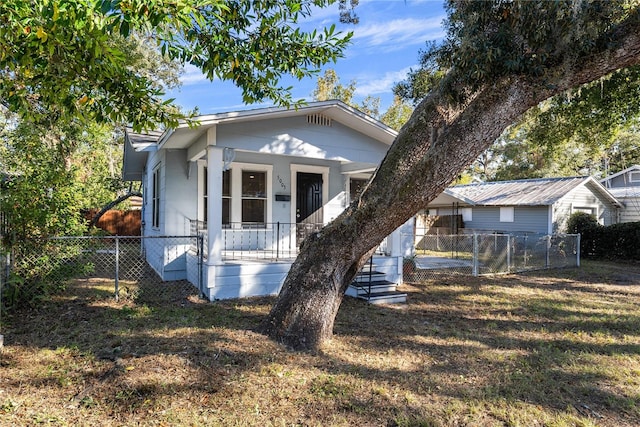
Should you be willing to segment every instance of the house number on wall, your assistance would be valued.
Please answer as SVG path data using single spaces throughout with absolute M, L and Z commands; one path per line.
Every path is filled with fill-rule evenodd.
M 278 174 L 277 179 L 280 184 L 282 189 L 285 190 L 286 190 L 286 186 L 282 178 L 281 178 Z

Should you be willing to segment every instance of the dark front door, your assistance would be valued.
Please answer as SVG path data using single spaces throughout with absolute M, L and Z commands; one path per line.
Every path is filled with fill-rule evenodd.
M 297 238 L 298 244 L 309 234 L 320 229 L 323 221 L 322 199 L 323 189 L 322 190 L 323 181 L 322 174 L 297 172 L 296 179 L 297 190 L 296 193 L 296 208 Z

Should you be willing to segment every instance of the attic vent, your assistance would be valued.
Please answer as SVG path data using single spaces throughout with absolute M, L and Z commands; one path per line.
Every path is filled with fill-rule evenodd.
M 321 114 L 309 114 L 311 115 L 307 115 L 307 123 L 310 124 L 314 125 L 331 127 L 332 122 L 330 118 L 325 116 Z

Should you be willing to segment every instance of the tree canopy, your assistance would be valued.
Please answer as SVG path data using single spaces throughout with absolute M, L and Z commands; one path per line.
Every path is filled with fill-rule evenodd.
M 421 53 L 421 67 L 410 72 L 406 80 L 397 84 L 393 90 L 404 99 L 418 102 L 431 90 L 448 84 L 455 95 L 461 82 L 468 82 L 467 92 L 485 80 L 509 73 L 544 77 L 550 66 L 588 50 L 617 43 L 615 37 L 604 33 L 625 18 L 636 2 L 534 2 L 510 5 L 499 2 L 481 2 L 477 4 L 449 6 L 448 37 L 441 46 L 430 41 Z M 629 130 L 634 128 L 640 114 L 638 90 L 640 83 L 639 66 L 615 72 L 588 84 L 570 88 L 533 108 L 505 131 L 487 151 L 475 161 L 469 173 L 484 180 L 498 180 L 570 175 L 595 175 L 622 170 L 637 160 L 638 146 Z
M 424 53 L 423 63 L 426 67 L 429 92 L 415 92 L 416 109 L 403 127 L 364 191 L 343 213 L 314 236 L 307 238 L 283 285 L 277 301 L 262 325 L 262 331 L 274 339 L 296 348 L 318 348 L 331 337 L 335 316 L 348 286 L 383 238 L 403 224 L 432 200 L 526 111 L 553 96 L 640 63 L 640 10 L 638 1 L 590 1 L 584 0 L 548 2 L 451 0 L 447 4 L 447 36 L 442 44 L 433 46 Z
M 5 106 L 24 117 L 55 119 L 65 117 L 89 117 L 100 122 L 106 121 L 131 123 L 135 129 L 150 128 L 159 123 L 169 126 L 176 124 L 181 115 L 167 100 L 162 99 L 163 92 L 143 70 L 129 65 L 127 52 L 117 38 L 129 38 L 135 34 L 155 44 L 163 54 L 183 64 L 191 64 L 199 68 L 210 79 L 218 78 L 232 81 L 242 89 L 245 102 L 250 103 L 269 98 L 278 103 L 286 105 L 294 102 L 288 89 L 279 83 L 284 74 L 300 79 L 311 75 L 323 65 L 340 57 L 351 36 L 336 31 L 334 26 L 316 31 L 302 31 L 296 23 L 310 14 L 314 6 L 326 6 L 336 0 L 287 0 L 283 2 L 235 0 L 200 0 L 191 2 L 167 0 L 151 2 L 140 0 L 37 0 L 26 2 L 19 0 L 6 0 L 0 3 L 0 99 Z M 340 0 L 344 20 L 356 19 L 346 0 Z
M 640 115 L 640 67 L 632 67 L 617 72 L 582 87 L 558 95 L 529 111 L 521 120 L 506 131 L 489 150 L 500 162 L 494 172 L 494 179 L 532 178 L 542 176 L 588 175 L 603 177 L 607 174 L 618 172 L 640 161 L 640 138 L 636 132 Z

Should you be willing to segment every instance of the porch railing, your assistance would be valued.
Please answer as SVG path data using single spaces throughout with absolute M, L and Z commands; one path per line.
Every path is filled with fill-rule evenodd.
M 248 223 L 232 223 L 223 225 L 222 238 L 223 242 L 222 257 L 223 261 L 238 260 L 257 260 L 280 261 L 293 260 L 298 254 L 298 250 L 303 240 L 310 235 L 320 230 L 325 225 L 321 223 L 294 223 L 277 222 L 256 224 Z M 206 259 L 208 246 L 207 223 L 200 221 L 190 220 L 190 234 L 203 236 L 204 255 Z M 375 253 L 379 255 L 385 255 L 389 251 L 386 237 L 378 247 Z
M 299 246 L 303 240 L 311 234 L 320 230 L 324 224 L 307 223 L 301 224 L 292 223 L 276 222 L 255 224 L 247 223 L 235 223 L 225 224 L 222 230 L 222 241 L 223 245 L 222 254 L 223 260 L 268 260 L 272 261 L 291 260 L 297 256 Z M 204 239 L 204 255 L 206 258 L 208 245 L 206 224 L 201 221 L 191 221 L 190 228 L 192 235 L 202 235 Z

